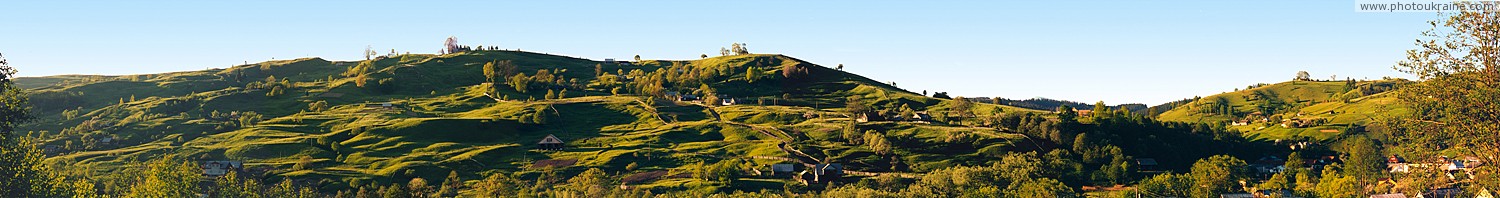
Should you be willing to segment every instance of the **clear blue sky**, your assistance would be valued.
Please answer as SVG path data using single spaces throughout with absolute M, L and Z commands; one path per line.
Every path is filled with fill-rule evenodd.
M 240 63 L 313 56 L 334 60 L 356 60 L 367 44 L 382 52 L 436 53 L 445 37 L 458 36 L 460 43 L 569 55 L 593 59 L 626 58 L 638 54 L 647 59 L 694 59 L 700 54 L 712 54 L 733 42 L 747 43 L 751 52 L 786 54 L 826 66 L 846 64 L 847 70 L 914 91 L 948 91 L 951 95 L 1018 98 L 1044 97 L 1089 102 L 1157 104 L 1183 98 L 1220 93 L 1253 84 L 1287 81 L 1299 70 L 1309 71 L 1315 78 L 1406 76 L 1391 69 L 1436 13 L 1355 13 L 1352 1 L 1074 1 L 1050 2 L 932 1 L 638 1 L 413 2 L 271 1 L 240 2 L 15 1 L 0 3 L 0 51 L 26 76 L 69 74 L 132 74 L 221 68 Z

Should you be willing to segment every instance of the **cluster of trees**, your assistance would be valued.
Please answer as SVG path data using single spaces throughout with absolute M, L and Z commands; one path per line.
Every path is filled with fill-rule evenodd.
M 51 91 L 28 92 L 29 103 L 36 111 L 53 111 L 61 109 L 72 109 L 84 106 L 83 93 L 81 92 Z
M 1071 167 L 1056 166 L 1044 158 L 1030 152 L 1009 154 L 987 166 L 960 166 L 935 170 L 922 175 L 918 179 L 910 181 L 889 176 L 883 176 L 872 179 L 862 180 L 858 183 L 829 189 L 820 194 L 826 197 L 1074 197 L 1080 195 L 1062 182 L 1055 179 L 1049 178 Z
M 370 76 L 370 71 L 373 66 L 373 61 L 367 61 L 363 61 L 349 68 L 342 74 L 346 77 L 351 77 L 355 79 L 353 80 L 357 87 L 365 87 L 369 80 Z
M 746 44 L 738 43 L 732 43 L 731 47 L 727 48 L 721 48 L 721 55 L 725 56 L 734 55 L 745 55 L 750 53 L 746 47 Z M 639 58 L 636 59 L 639 60 Z
M 526 93 L 530 91 L 546 89 L 549 93 L 556 89 L 565 90 L 569 88 L 579 88 L 583 87 L 576 78 L 572 79 L 565 78 L 561 73 L 567 71 L 556 69 L 541 69 L 529 76 L 524 73 L 518 73 L 506 79 L 506 83 L 517 92 Z M 553 99 L 553 97 L 546 97 L 549 99 Z
M 739 159 L 725 159 L 712 164 L 706 164 L 701 161 L 694 166 L 695 168 L 692 172 L 694 178 L 696 178 L 707 181 L 716 181 L 726 185 L 732 185 L 734 181 L 738 178 L 743 170 L 742 165 L 745 163 Z
M 1203 100 L 1199 100 L 1199 103 L 1193 107 L 1197 109 L 1199 112 L 1204 113 L 1218 115 L 1226 115 L 1235 116 L 1238 112 L 1235 106 L 1231 104 L 1227 98 L 1219 96 L 1211 96 L 1210 100 L 1205 101 Z
M 1227 155 L 1218 155 L 1200 160 L 1193 164 L 1190 171 L 1183 173 L 1163 173 L 1141 180 L 1136 186 L 1138 190 L 1124 192 L 1124 197 L 1213 197 L 1225 193 L 1237 193 L 1257 191 L 1269 191 L 1284 197 L 1357 197 L 1396 191 L 1386 191 L 1394 187 L 1386 184 L 1377 185 L 1373 182 L 1383 170 L 1376 168 L 1385 166 L 1379 157 L 1355 152 L 1351 157 L 1366 157 L 1374 160 L 1362 160 L 1358 159 L 1340 164 L 1327 165 L 1316 169 L 1304 165 L 1300 154 L 1295 152 L 1288 155 L 1284 170 L 1265 178 L 1254 176 L 1252 168 L 1244 161 Z M 1408 188 L 1408 194 L 1415 194 L 1425 191 L 1425 187 Z
M 250 127 L 263 120 L 263 115 L 252 111 L 247 111 L 243 112 L 237 111 L 232 111 L 228 113 L 222 113 L 214 109 L 207 118 L 211 120 L 226 121 L 224 123 L 240 127 Z
M 672 62 L 670 66 L 662 68 L 649 72 L 639 69 L 634 69 L 627 72 L 620 70 L 616 74 L 632 80 L 618 85 L 625 91 L 632 93 L 655 96 L 665 96 L 666 92 L 671 91 L 676 91 L 680 93 L 685 93 L 692 88 L 696 88 L 706 84 L 714 83 L 723 78 L 732 71 L 740 69 L 729 67 L 697 67 L 679 62 Z
M 491 84 L 497 84 L 501 81 L 508 81 L 510 77 L 519 73 L 519 67 L 510 60 L 504 60 L 502 61 L 499 60 L 488 62 L 481 67 L 482 73 L 485 77 L 487 82 Z M 495 89 L 490 91 L 494 93 Z
M 481 180 L 469 183 L 470 196 L 489 197 L 655 197 L 659 196 L 676 197 L 1072 197 L 1080 195 L 1062 182 L 1045 177 L 1054 171 L 1047 161 L 1033 153 L 1015 153 L 986 166 L 960 166 L 941 169 L 920 175 L 917 179 L 903 179 L 892 175 L 882 176 L 849 184 L 836 184 L 821 192 L 804 192 L 806 187 L 798 184 L 787 184 L 785 191 L 740 192 L 712 195 L 713 191 L 680 191 L 654 192 L 638 189 L 622 189 L 613 187 L 620 184 L 619 176 L 613 176 L 597 168 L 588 169 L 564 181 L 557 179 L 554 172 L 547 171 L 532 181 L 521 179 L 505 173 L 492 174 Z M 707 181 L 714 181 L 729 185 L 743 168 L 738 160 L 723 160 L 712 164 L 698 164 L 693 172 L 694 178 Z
M 1310 75 L 1307 71 L 1298 71 L 1296 74 L 1296 75 L 1293 80 L 1298 81 L 1309 81 L 1311 80 Z
M 1060 171 L 1053 178 L 1071 185 L 1108 185 L 1133 183 L 1138 178 L 1136 158 L 1153 158 L 1160 163 L 1159 168 L 1166 170 L 1186 170 L 1190 162 L 1216 155 L 1228 154 L 1245 156 L 1257 154 L 1283 152 L 1268 144 L 1247 140 L 1237 132 L 1227 130 L 1221 125 L 1195 124 L 1156 121 L 1145 115 L 1131 113 L 1128 109 L 1112 109 L 1098 102 L 1091 115 L 1078 115 L 1067 105 L 1060 106 L 1055 120 L 1041 114 L 1023 113 L 1012 113 L 999 117 L 996 127 L 1024 134 L 1032 141 L 1040 142 L 1038 146 L 1045 150 L 1048 162 L 1057 164 Z
M 1255 101 L 1256 110 L 1264 115 L 1271 115 L 1278 114 L 1286 110 L 1288 105 L 1284 102 L 1273 92 L 1261 90 L 1256 90 L 1250 95 L 1252 101 Z
M 321 100 L 320 100 L 308 104 L 308 108 L 307 111 L 316 112 L 327 111 L 330 107 L 327 101 Z
M 279 80 L 273 75 L 265 77 L 267 78 L 263 81 L 257 81 L 248 83 L 245 87 L 248 89 L 264 90 L 268 90 L 265 96 L 272 97 L 280 95 L 285 94 L 285 90 L 293 88 L 293 84 L 287 79 L 283 78 Z
M 520 123 L 527 124 L 539 124 L 537 125 L 547 124 L 551 118 L 551 117 L 556 115 L 555 108 L 554 110 L 550 104 L 548 105 L 542 105 L 534 108 L 526 113 L 523 113 L 518 116 L 517 119 Z

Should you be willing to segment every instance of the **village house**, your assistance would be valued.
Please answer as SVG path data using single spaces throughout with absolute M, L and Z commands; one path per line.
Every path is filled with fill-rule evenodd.
M 861 113 L 856 116 L 855 121 L 860 122 L 884 121 L 886 119 L 885 118 L 874 112 L 864 112 L 866 113 Z
M 1391 155 L 1387 160 L 1387 167 L 1390 173 L 1405 173 L 1409 172 L 1410 166 L 1408 166 L 1405 159 L 1395 155 Z
M 1274 156 L 1267 156 L 1261 158 L 1250 164 L 1253 169 L 1258 173 L 1264 176 L 1268 176 L 1282 171 L 1285 169 L 1284 165 L 1286 161 Z
M 738 104 L 738 100 L 734 98 L 723 98 L 725 99 L 721 99 L 721 105 L 727 106 L 734 105 Z
M 207 176 L 214 177 L 226 175 L 232 171 L 238 171 L 243 169 L 243 163 L 239 161 L 205 161 L 201 163 L 200 168 L 202 168 L 202 175 Z
M 917 112 L 913 114 L 911 118 L 908 118 L 909 120 L 914 122 L 926 124 L 931 122 L 932 118 L 931 115 L 925 112 Z
M 538 142 L 538 148 L 542 150 L 563 150 L 565 143 L 551 133 Z
M 690 101 L 695 101 L 699 100 L 699 97 L 695 95 L 689 94 L 681 94 L 683 95 L 679 95 L 676 99 L 677 101 L 681 101 L 685 102 Z
M 1092 110 L 1080 110 L 1074 109 L 1075 113 L 1079 116 L 1091 116 L 1092 114 Z
M 842 177 L 843 169 L 843 165 L 836 163 L 832 163 L 830 164 L 818 164 L 814 166 L 813 173 L 813 182 L 825 182 L 836 181 Z
M 1140 158 L 1135 160 L 1139 168 L 1136 170 L 1141 171 L 1158 171 L 1158 167 L 1159 165 L 1157 161 L 1153 158 Z

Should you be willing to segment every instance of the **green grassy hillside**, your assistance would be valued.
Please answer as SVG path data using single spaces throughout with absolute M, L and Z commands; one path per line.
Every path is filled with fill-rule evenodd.
M 872 109 L 941 112 L 969 111 L 984 115 L 1038 111 L 988 104 L 974 104 L 963 110 L 952 100 L 924 97 L 874 80 L 781 55 L 758 54 L 714 57 L 697 60 L 650 60 L 627 64 L 609 64 L 591 60 L 518 51 L 477 51 L 439 55 L 403 55 L 373 60 L 361 76 L 357 61 L 330 61 L 319 58 L 280 60 L 211 70 L 120 76 L 56 76 L 18 79 L 19 84 L 28 87 L 39 119 L 18 129 L 29 133 L 50 149 L 48 162 L 68 165 L 100 175 L 131 169 L 135 163 L 168 155 L 184 156 L 196 160 L 243 160 L 257 177 L 273 180 L 290 179 L 331 192 L 372 184 L 384 185 L 419 178 L 438 182 L 451 171 L 471 181 L 496 172 L 531 179 L 553 175 L 571 176 L 591 167 L 622 176 L 661 171 L 677 176 L 711 163 L 734 162 L 745 170 L 764 169 L 772 163 L 845 163 L 848 170 L 881 173 L 924 172 L 957 165 L 985 165 L 1021 144 L 1023 136 L 989 128 L 909 122 L 855 123 L 844 110 L 847 98 L 857 98 Z M 668 177 L 632 182 L 637 188 L 728 192 L 778 188 L 794 180 L 740 178 L 734 186 L 718 180 Z M 481 71 L 485 63 L 510 60 L 521 74 L 543 80 L 521 88 L 511 88 L 506 78 L 490 84 Z M 848 141 L 839 133 L 849 127 L 881 133 L 893 141 L 889 154 L 878 154 L 862 142 Z M 662 96 L 667 93 L 709 93 L 742 100 L 736 105 L 671 101 Z M 562 151 L 537 150 L 536 142 L 551 133 L 568 143 Z
M 1387 92 L 1413 82 L 1402 79 L 1390 79 L 1370 81 L 1292 81 L 1255 87 L 1203 97 L 1158 115 L 1160 120 L 1170 121 L 1225 124 L 1234 129 L 1248 132 L 1247 135 L 1267 139 L 1284 139 L 1303 138 L 1326 139 L 1355 130 L 1383 116 L 1398 116 L 1410 113 Z

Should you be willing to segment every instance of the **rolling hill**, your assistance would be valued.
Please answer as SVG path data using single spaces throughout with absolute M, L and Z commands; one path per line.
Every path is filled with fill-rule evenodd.
M 1402 79 L 1386 79 L 1367 81 L 1294 81 L 1253 86 L 1245 89 L 1198 98 L 1158 115 L 1158 119 L 1165 121 L 1225 124 L 1236 130 L 1246 131 L 1249 136 L 1265 139 L 1295 139 L 1302 138 L 1325 139 L 1353 131 L 1360 131 L 1372 121 L 1386 117 L 1409 114 L 1408 110 L 1387 92 L 1415 82 Z
M 732 164 L 748 169 L 762 169 L 776 163 L 804 164 L 841 163 L 855 173 L 872 175 L 919 173 L 960 165 L 985 165 L 1002 157 L 976 150 L 1024 151 L 1038 146 L 1023 135 L 993 128 L 946 125 L 940 121 L 967 119 L 939 115 L 938 123 L 886 121 L 856 122 L 846 111 L 846 100 L 855 99 L 873 110 L 943 112 L 961 111 L 1022 113 L 1043 111 L 989 104 L 966 104 L 918 95 L 874 80 L 781 55 L 757 54 L 724 56 L 693 60 L 650 60 L 616 63 L 521 51 L 470 51 L 440 55 L 424 54 L 390 55 L 366 61 L 332 61 L 316 58 L 271 61 L 210 70 L 119 76 L 78 75 L 20 78 L 17 83 L 29 89 L 38 120 L 17 128 L 37 139 L 48 149 L 48 162 L 75 167 L 97 177 L 129 177 L 111 173 L 134 170 L 140 162 L 171 155 L 198 161 L 221 160 L 243 161 L 249 173 L 270 180 L 289 179 L 330 192 L 371 185 L 398 183 L 419 177 L 436 182 L 451 172 L 471 180 L 498 173 L 533 179 L 576 174 L 592 167 L 623 176 L 666 175 L 625 182 L 633 188 L 719 192 L 781 188 L 794 180 L 742 178 L 731 182 L 697 179 L 683 175 L 713 164 Z M 846 130 L 877 130 L 894 143 L 890 151 L 877 151 L 842 134 Z M 503 61 L 514 65 L 516 74 L 491 81 L 481 68 Z M 739 104 L 669 100 L 688 93 L 735 99 Z M 566 142 L 565 149 L 554 151 L 537 149 L 536 142 L 551 134 Z M 961 133 L 967 141 L 951 141 Z

